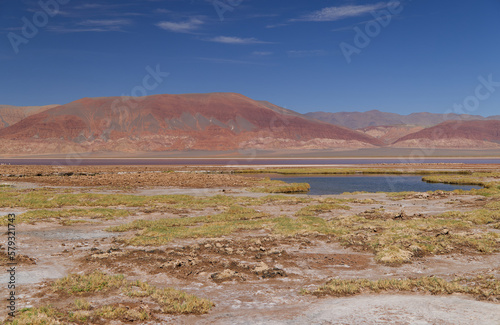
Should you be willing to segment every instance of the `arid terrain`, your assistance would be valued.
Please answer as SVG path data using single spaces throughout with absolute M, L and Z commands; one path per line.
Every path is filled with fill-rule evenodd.
M 16 213 L 16 299 L 18 315 L 14 323 L 3 307 L 0 314 L 6 324 L 500 324 L 500 176 L 497 165 L 429 164 L 374 164 L 344 168 L 283 168 L 145 166 L 0 166 L 0 216 Z M 358 192 L 335 195 L 306 195 L 309 186 L 272 181 L 259 175 L 265 173 L 338 175 L 343 174 L 420 174 L 426 181 L 481 185 L 482 189 L 429 192 L 377 193 Z M 7 216 L 2 221 L 0 265 L 7 267 Z M 3 297 L 10 276 L 5 272 L 0 275 Z

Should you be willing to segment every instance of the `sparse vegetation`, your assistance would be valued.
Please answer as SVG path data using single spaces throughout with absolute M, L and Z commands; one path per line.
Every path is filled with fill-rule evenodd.
M 318 200 L 319 204 L 310 204 L 302 208 L 293 216 L 271 216 L 249 208 L 233 206 L 221 214 L 201 217 L 181 218 L 170 218 L 155 220 L 137 220 L 131 223 L 109 228 L 109 231 L 121 232 L 133 230 L 139 231 L 127 243 L 134 245 L 161 245 L 169 242 L 176 238 L 217 237 L 230 234 L 238 230 L 265 229 L 271 232 L 288 236 L 299 234 L 316 233 L 328 235 L 343 245 L 373 252 L 378 262 L 393 265 L 411 262 L 416 257 L 437 254 L 446 254 L 455 251 L 486 253 L 500 251 L 500 234 L 486 231 L 473 231 L 471 221 L 459 214 L 447 214 L 430 218 L 423 216 L 415 216 L 404 219 L 397 219 L 391 215 L 387 215 L 383 209 L 371 210 L 366 214 L 344 217 L 338 213 L 331 214 L 335 210 L 348 210 L 347 200 L 326 198 Z M 318 215 L 328 213 L 331 217 L 318 217 Z
M 64 292 L 71 295 L 76 294 L 104 292 L 122 287 L 127 283 L 123 275 L 108 275 L 101 272 L 97 271 L 93 273 L 84 275 L 76 274 L 72 274 L 57 280 L 51 285 L 54 291 Z
M 133 232 L 116 240 L 138 246 L 157 246 L 188 238 L 214 238 L 234 234 L 229 238 L 225 238 L 220 249 L 215 245 L 222 239 L 208 240 L 198 250 L 210 256 L 224 253 L 224 261 L 242 257 L 260 259 L 264 256 L 287 260 L 293 253 L 282 251 L 281 242 L 297 244 L 302 248 L 312 245 L 309 241 L 334 241 L 358 251 L 371 252 L 378 263 L 394 266 L 412 262 L 424 256 L 440 254 L 485 254 L 500 252 L 500 234 L 491 228 L 500 229 L 500 173 L 488 172 L 453 171 L 445 173 L 441 171 L 404 171 L 376 169 L 324 169 L 316 168 L 305 173 L 303 169 L 279 169 L 282 174 L 425 174 L 425 180 L 457 184 L 475 184 L 485 188 L 470 191 L 436 192 L 419 193 L 415 192 L 384 193 L 393 200 L 438 199 L 439 208 L 433 211 L 449 211 L 442 213 L 409 209 L 415 215 L 399 214 L 394 206 L 400 203 L 404 206 L 416 201 L 388 202 L 383 194 L 378 201 L 363 195 L 339 197 L 294 195 L 232 195 L 230 191 L 216 196 L 107 194 L 77 193 L 70 189 L 52 188 L 22 189 L 11 187 L 0 187 L 0 208 L 20 208 L 28 211 L 17 215 L 17 223 L 33 223 L 41 221 L 59 222 L 65 225 L 111 219 L 154 212 L 155 214 L 106 229 L 115 232 Z M 54 282 L 43 290 L 50 290 L 51 305 L 21 310 L 17 318 L 5 324 L 76 324 L 122 322 L 158 322 L 157 314 L 201 314 L 209 312 L 214 305 L 210 300 L 200 298 L 172 288 L 159 288 L 142 281 L 129 281 L 123 276 L 95 272 L 88 274 L 72 274 Z M 334 279 L 315 290 L 303 291 L 305 294 L 343 296 L 367 293 L 398 292 L 417 292 L 433 294 L 467 294 L 477 298 L 499 301 L 500 279 L 486 276 L 448 281 L 435 277 L 425 277 L 414 279 L 350 280 Z M 165 263 L 181 263 L 169 267 L 169 274 L 185 276 L 182 263 L 196 250 L 189 244 L 186 252 L 183 246 L 165 258 L 156 261 L 154 272 L 167 272 Z M 274 193 L 299 193 L 309 185 L 266 180 L 254 182 L 251 191 Z M 91 257 L 88 263 L 108 263 L 106 269 L 122 271 L 114 268 L 113 263 L 124 265 L 125 255 L 105 253 L 104 247 L 101 255 L 110 255 L 105 259 Z M 242 246 L 225 246 L 247 230 L 258 230 L 258 236 L 266 232 L 271 240 L 265 242 L 263 237 L 242 238 Z M 204 261 L 196 261 L 208 278 L 211 273 L 233 268 L 233 264 L 219 264 L 208 272 Z M 239 268 L 232 271 L 245 274 L 253 272 L 253 265 L 243 265 L 250 268 L 243 272 Z M 138 247 L 134 250 L 150 252 L 163 250 Z M 481 195 L 484 197 L 458 197 L 462 195 Z M 134 257 L 141 263 L 142 253 Z M 65 302 L 58 302 L 55 297 L 62 297 Z M 322 255 L 311 264 L 324 259 Z M 0 254 L 0 262 L 7 258 Z M 243 246 L 248 242 L 251 250 Z
M 405 174 L 422 175 L 444 174 L 463 175 L 467 175 L 472 174 L 472 171 L 464 170 L 451 171 L 443 170 L 412 170 L 388 168 L 325 168 L 303 167 L 301 168 L 270 168 L 235 170 L 234 173 L 265 174 L 309 174 L 340 175 L 361 174 L 388 174 L 401 175 Z
M 140 298 L 149 297 L 159 305 L 163 313 L 172 314 L 203 314 L 209 312 L 214 305 L 210 300 L 197 298 L 197 297 L 175 289 L 170 288 L 160 289 L 156 287 L 140 281 L 137 281 L 130 284 L 129 288 L 126 293 L 129 297 L 136 297 Z
M 237 230 L 246 229 L 254 229 L 262 226 L 262 222 L 268 220 L 268 215 L 246 207 L 232 206 L 226 212 L 219 214 L 199 217 L 183 218 L 170 218 L 155 220 L 136 220 L 131 223 L 109 228 L 108 231 L 121 232 L 132 230 L 141 230 L 134 238 L 130 239 L 129 244 L 138 245 L 159 245 L 167 243 L 176 238 L 189 238 L 204 237 L 211 238 L 229 234 Z
M 74 305 L 77 310 L 91 310 L 92 308 L 91 304 L 85 299 L 75 299 Z
M 481 276 L 474 278 L 461 278 L 449 281 L 436 277 L 425 277 L 413 279 L 382 279 L 378 280 L 356 279 L 345 280 L 337 279 L 333 279 L 329 281 L 315 290 L 301 290 L 305 294 L 310 294 L 318 296 L 330 295 L 335 296 L 346 296 L 364 293 L 399 292 L 416 292 L 429 293 L 435 295 L 447 295 L 457 293 L 472 295 L 479 300 L 498 300 L 500 297 L 500 280 L 492 276 Z
M 62 316 L 54 307 L 50 306 L 43 306 L 45 307 L 33 308 L 25 308 L 20 310 L 15 319 L 6 321 L 5 324 L 8 325 L 57 325 L 62 324 L 58 319 Z
M 149 319 L 149 315 L 147 311 L 143 310 L 139 310 L 135 308 L 132 309 L 119 306 L 108 305 L 98 308 L 93 314 L 102 318 L 110 320 L 125 319 L 132 322 L 137 321 L 143 321 Z
M 76 218 L 101 219 L 109 220 L 118 217 L 125 217 L 131 215 L 130 211 L 123 209 L 95 208 L 89 209 L 75 209 L 53 210 L 32 210 L 17 216 L 15 221 L 18 223 L 34 223 L 44 221 L 56 220 L 62 222 L 62 223 L 71 221 L 67 219 Z M 7 218 L 5 215 L 0 222 L 0 224 L 7 224 Z M 77 222 L 77 220 L 72 220 L 72 222 Z
M 475 174 L 461 175 L 440 175 L 426 176 L 422 178 L 423 181 L 431 183 L 440 183 L 462 185 L 476 185 L 486 187 L 488 187 L 493 184 L 489 182 L 484 180 L 482 176 L 486 176 L 482 173 L 476 173 Z
M 483 189 L 473 189 L 469 191 L 457 190 L 453 192 L 457 192 L 455 193 L 470 194 L 488 196 L 496 196 L 500 195 L 500 173 L 496 172 L 474 172 L 469 175 L 438 175 L 423 177 L 424 181 L 435 183 L 442 183 L 462 185 L 474 185 L 483 186 Z
M 265 178 L 259 182 L 253 187 L 248 190 L 253 192 L 270 193 L 285 193 L 289 194 L 296 193 L 307 193 L 310 189 L 310 185 L 306 183 L 287 183 L 282 181 L 274 180 L 270 180 L 269 178 Z
M 337 203 L 320 203 L 322 204 L 313 205 L 309 205 L 301 209 L 296 214 L 296 216 L 301 217 L 306 217 L 306 216 L 310 217 L 315 216 L 319 214 L 329 212 L 333 210 L 350 210 L 350 207 L 345 205 L 341 205 Z
M 500 211 L 488 209 L 488 205 L 486 205 L 485 208 L 464 212 L 460 211 L 451 211 L 441 214 L 440 217 L 445 218 L 449 218 L 458 219 L 470 222 L 476 225 L 485 225 L 490 224 L 497 225 L 500 221 Z
M 94 297 L 92 305 L 87 299 L 81 298 L 76 299 L 73 304 L 57 306 L 50 305 L 36 308 L 27 308 L 20 310 L 17 318 L 4 322 L 9 325 L 50 325 L 74 323 L 79 324 L 85 324 L 113 320 L 124 320 L 128 322 L 142 321 L 154 319 L 154 313 L 175 314 L 201 314 L 208 313 L 214 305 L 210 300 L 200 298 L 172 288 L 158 288 L 147 283 L 139 281 L 128 281 L 121 275 L 110 275 L 97 271 L 90 274 L 82 275 L 72 274 L 56 281 L 52 285 L 52 290 L 56 293 L 62 294 L 90 296 Z M 123 304 L 106 304 L 99 294 L 106 292 L 106 296 L 125 294 L 126 297 Z M 137 304 L 138 298 L 141 299 L 141 305 Z M 151 302 L 142 300 L 144 298 L 151 299 Z

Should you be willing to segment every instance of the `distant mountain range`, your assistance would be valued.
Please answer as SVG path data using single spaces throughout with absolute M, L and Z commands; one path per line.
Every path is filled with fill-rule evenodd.
M 458 120 L 462 121 L 477 120 L 500 120 L 500 115 L 485 117 L 478 115 L 457 114 L 453 113 L 447 114 L 439 114 L 423 112 L 419 113 L 414 113 L 407 115 L 402 115 L 395 113 L 382 112 L 378 110 L 371 110 L 364 112 L 337 112 L 333 113 L 325 112 L 312 112 L 304 114 L 310 117 L 336 125 L 347 127 L 353 129 L 361 129 L 369 127 L 399 125 L 405 125 L 429 127 L 450 120 Z
M 461 149 L 464 148 L 478 148 L 487 149 L 500 148 L 500 120 L 494 120 L 454 121 L 450 120 L 429 128 L 426 128 L 418 132 L 409 134 L 399 139 L 392 144 L 393 147 L 412 148 L 412 147 L 453 148 Z
M 469 115 L 420 113 L 405 115 L 377 111 L 328 113 L 316 112 L 303 115 L 265 101 L 259 101 L 234 93 L 211 93 L 207 94 L 156 95 L 137 98 L 117 97 L 85 98 L 63 105 L 54 105 L 35 107 L 0 106 L 0 151 L 7 155 L 54 154 L 81 152 L 108 153 L 135 153 L 181 151 L 232 151 L 253 149 L 274 151 L 285 150 L 350 150 L 382 147 L 407 148 L 500 149 L 500 116 L 486 117 Z
M 34 154 L 75 152 L 124 152 L 135 153 L 140 152 L 201 150 L 218 151 L 245 149 L 277 150 L 282 149 L 350 149 L 375 147 L 382 144 L 380 140 L 353 130 L 312 119 L 296 112 L 282 108 L 264 101 L 257 101 L 236 93 L 213 93 L 209 94 L 161 95 L 125 99 L 120 97 L 85 98 L 29 116 L 15 124 L 0 130 L 0 149 L 5 153 L 30 153 Z

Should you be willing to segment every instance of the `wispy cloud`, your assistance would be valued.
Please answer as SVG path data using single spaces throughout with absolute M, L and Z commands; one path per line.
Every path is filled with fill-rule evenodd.
M 158 8 L 156 9 L 152 12 L 159 14 L 168 14 L 172 13 L 172 11 L 167 9 L 162 8 Z
M 274 54 L 274 52 L 266 51 L 255 51 L 251 53 L 253 54 L 251 55 L 256 56 L 269 56 L 273 54 Z
M 73 8 L 80 10 L 91 10 L 100 9 L 98 10 L 107 9 L 114 9 L 128 7 L 132 7 L 137 4 L 132 2 L 126 2 L 118 3 L 114 2 L 116 3 L 110 3 L 106 4 L 100 3 L 85 3 L 81 5 L 76 6 Z
M 377 21 L 377 19 L 371 19 L 367 20 L 361 21 L 351 25 L 343 27 L 336 28 L 331 30 L 333 32 L 348 31 L 352 31 L 352 29 L 356 26 L 369 23 L 370 22 Z
M 328 52 L 323 50 L 291 50 L 286 52 L 289 57 L 296 58 L 311 57 L 324 56 L 328 54 Z
M 109 7 L 103 4 L 93 3 L 85 3 L 81 5 L 75 7 L 75 9 L 99 9 L 105 8 Z
M 282 23 L 279 23 L 275 24 L 270 24 L 266 25 L 266 28 L 274 28 L 287 26 L 290 24 Z
M 187 21 L 181 22 L 172 22 L 166 21 L 160 22 L 155 25 L 159 27 L 160 28 L 173 32 L 186 33 L 190 33 L 195 31 L 201 27 L 204 23 L 201 19 L 196 18 L 192 18 Z
M 280 15 L 278 14 L 250 14 L 252 15 L 248 15 L 247 18 L 272 18 L 277 17 Z
M 230 64 L 236 64 L 255 65 L 262 65 L 262 63 L 258 62 L 247 61 L 241 60 L 228 59 L 220 58 L 213 58 L 199 57 L 198 60 L 206 61 L 215 63 Z
M 60 33 L 72 33 L 91 32 L 119 32 L 123 30 L 121 30 L 116 28 L 98 27 L 69 27 L 52 25 L 47 27 L 47 31 L 51 32 Z
M 261 41 L 255 38 L 242 38 L 238 37 L 222 36 L 218 36 L 207 40 L 214 42 L 228 44 L 258 44 L 269 43 L 267 42 Z
M 317 21 L 315 22 L 334 21 L 354 17 L 361 16 L 370 13 L 371 11 L 378 10 L 387 6 L 387 3 L 383 2 L 380 2 L 375 4 L 359 5 L 350 5 L 330 7 L 324 8 L 320 10 L 308 14 L 296 19 L 292 19 L 291 21 Z
M 77 25 L 88 26 L 115 27 L 119 27 L 131 24 L 132 23 L 130 20 L 126 19 L 104 19 L 100 20 L 86 20 L 79 23 Z
M 60 33 L 68 33 L 91 32 L 119 32 L 123 31 L 122 27 L 132 24 L 132 21 L 128 19 L 93 19 L 89 20 L 84 20 L 75 24 L 66 25 L 51 25 L 47 27 L 48 31 Z

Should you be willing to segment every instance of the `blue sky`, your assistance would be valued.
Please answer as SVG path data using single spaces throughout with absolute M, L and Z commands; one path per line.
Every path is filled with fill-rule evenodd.
M 227 0 L 128 0 L 122 1 L 100 0 L 41 0 L 48 5 L 44 9 L 38 1 L 7 0 L 0 3 L 0 104 L 25 105 L 63 104 L 84 97 L 115 96 L 132 93 L 137 94 L 236 92 L 304 113 L 311 111 L 364 111 L 373 109 L 404 114 L 425 111 L 439 113 L 452 111 L 483 115 L 500 114 L 500 0 L 459 0 L 407 0 L 399 3 L 383 1 Z M 159 76 L 149 78 L 144 89 L 143 79 L 154 70 L 159 70 Z

